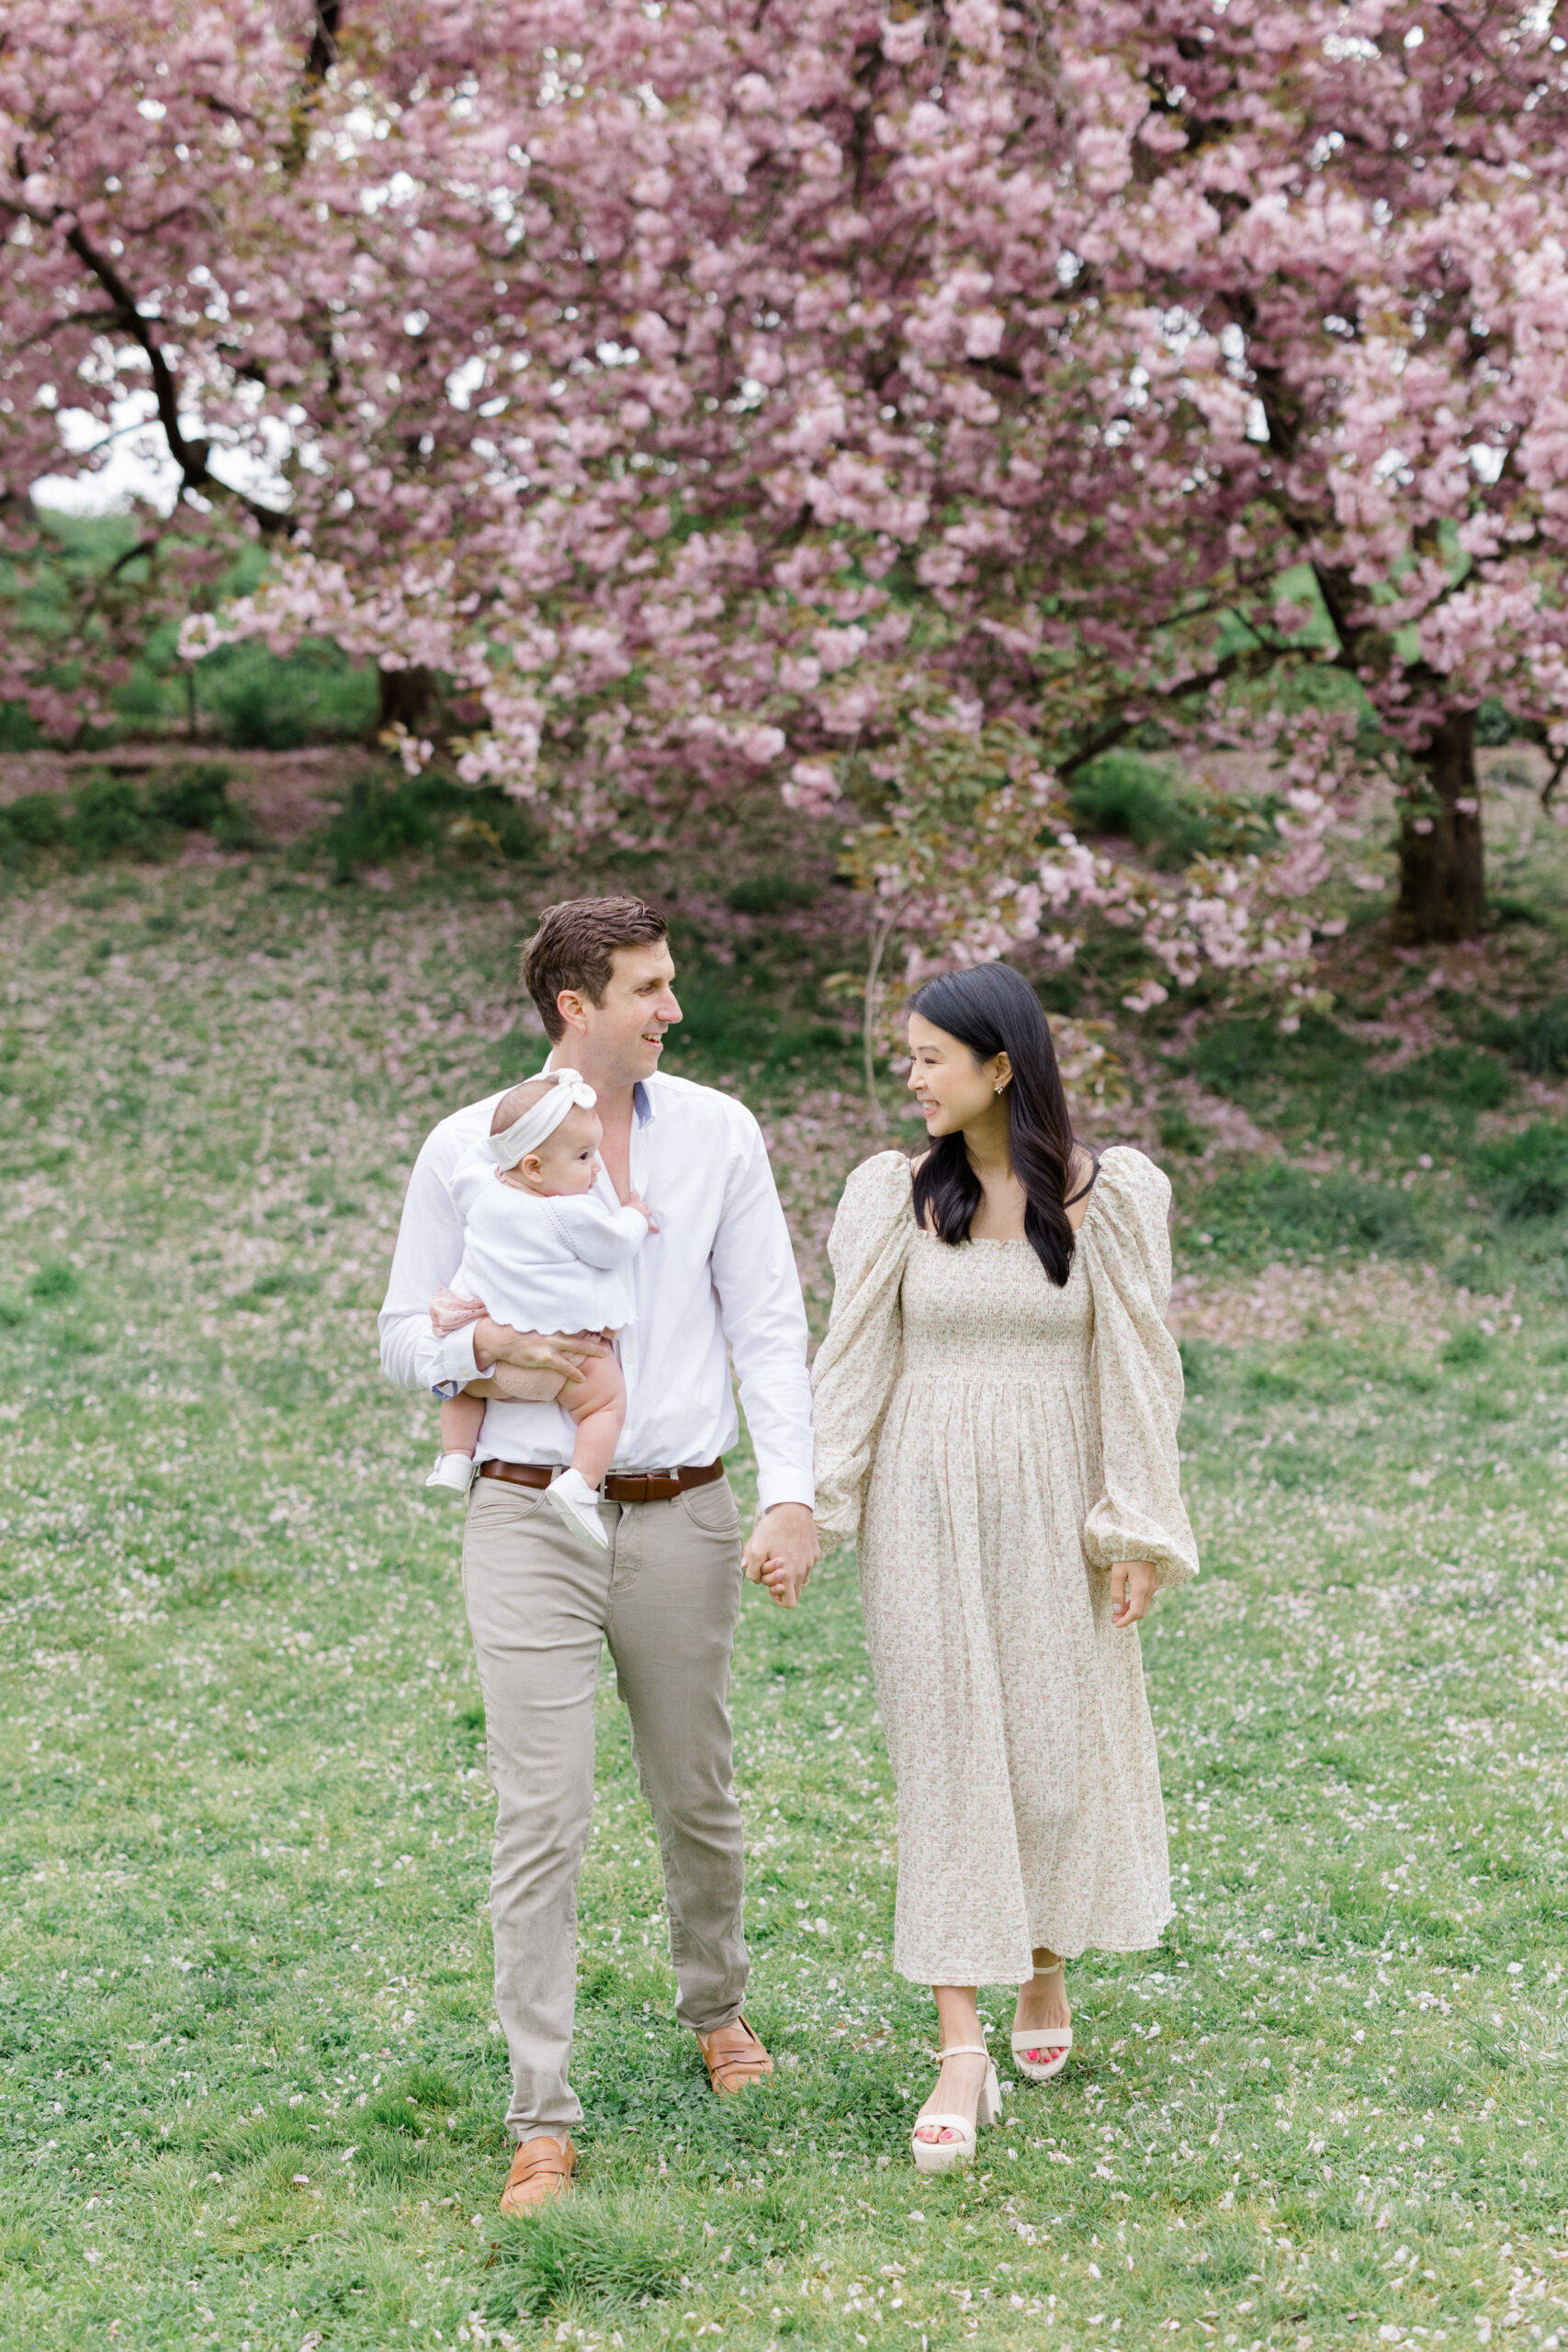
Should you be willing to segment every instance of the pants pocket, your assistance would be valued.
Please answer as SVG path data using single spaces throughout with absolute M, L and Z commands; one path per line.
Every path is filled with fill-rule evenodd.
M 681 1504 L 692 1524 L 705 1533 L 739 1539 L 740 1525 L 739 1508 L 731 1487 L 727 1477 L 703 1487 L 688 1489 L 681 1498 Z

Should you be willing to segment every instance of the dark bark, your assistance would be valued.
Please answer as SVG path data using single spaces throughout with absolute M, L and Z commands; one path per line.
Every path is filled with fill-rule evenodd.
M 435 673 L 427 667 L 412 665 L 398 669 L 382 668 L 378 672 L 378 730 L 386 730 L 400 723 L 413 735 L 428 733 L 432 720 L 438 715 L 438 684 Z
M 340 0 L 317 0 L 313 35 L 305 67 L 307 79 L 321 82 L 337 58 L 337 38 L 340 28 L 341 9 Z
M 1450 712 L 1434 730 L 1427 749 L 1417 756 L 1429 790 L 1403 811 L 1399 843 L 1400 888 L 1394 921 L 1397 936 L 1414 945 L 1474 939 L 1481 932 L 1484 908 L 1483 836 L 1475 759 L 1474 710 Z

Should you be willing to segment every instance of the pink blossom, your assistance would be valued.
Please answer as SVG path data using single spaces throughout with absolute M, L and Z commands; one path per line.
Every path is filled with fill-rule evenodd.
M 801 812 L 817 815 L 830 808 L 840 797 L 840 788 L 834 771 L 826 762 L 796 762 L 792 768 L 788 779 L 781 787 L 781 796 L 787 806 Z

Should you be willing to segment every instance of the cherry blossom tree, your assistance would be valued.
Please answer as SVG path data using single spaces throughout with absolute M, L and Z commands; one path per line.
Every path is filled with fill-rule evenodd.
M 1070 955 L 1085 908 L 1141 929 L 1152 960 L 1144 1004 L 1205 966 L 1308 992 L 1352 795 L 1375 763 L 1400 803 L 1400 922 L 1412 939 L 1468 936 L 1483 911 L 1473 710 L 1491 693 L 1567 744 L 1560 567 L 1568 497 L 1568 220 L 1562 44 L 1544 12 L 1495 5 L 1247 0 L 382 0 L 382 5 L 12 0 L 0 42 L 6 529 L 26 555 L 29 481 L 59 462 L 61 419 L 152 411 L 189 510 L 234 509 L 278 551 L 256 596 L 186 629 L 193 656 L 230 633 L 327 633 L 383 666 L 446 673 L 471 716 L 459 772 L 541 802 L 566 826 L 668 839 L 692 808 L 770 776 L 794 808 L 837 817 L 877 907 L 877 936 L 963 958 L 1023 941 Z M 1152 726 L 1199 749 L 1243 741 L 1278 770 L 1273 796 L 1226 813 L 1210 853 L 1176 878 L 1075 840 L 1063 787 L 1097 753 Z

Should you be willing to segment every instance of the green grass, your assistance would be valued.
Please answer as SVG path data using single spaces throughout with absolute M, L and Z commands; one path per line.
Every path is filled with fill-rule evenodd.
M 491 2019 L 485 1893 L 491 1806 L 451 1516 L 420 1491 L 433 1416 L 378 1379 L 372 1329 L 404 1170 L 434 1117 L 538 1051 L 508 986 L 525 910 L 485 868 L 457 898 L 343 890 L 256 868 L 117 870 L 13 893 L 0 907 L 11 996 L 0 1019 L 0 1157 L 11 1208 L 0 1288 L 8 1348 L 0 1595 L 6 1675 L 0 1948 L 0 2343 L 34 2347 L 354 2347 L 463 2343 L 839 2346 L 1372 2344 L 1548 2343 L 1558 2329 L 1567 2185 L 1562 1548 L 1568 1306 L 1530 1287 L 1485 1321 L 1433 1277 L 1426 1317 L 1374 1317 L 1325 1270 L 1317 1328 L 1237 1346 L 1190 1340 L 1186 1469 L 1206 1571 L 1157 1611 L 1145 1646 L 1164 1769 L 1180 1914 L 1160 1951 L 1074 1969 L 1078 2050 L 1059 2085 L 1016 2090 L 971 2177 L 916 2182 L 906 2135 L 929 2080 L 930 2002 L 889 1970 L 894 1821 L 850 1560 L 830 1560 L 796 1616 L 747 1595 L 733 1695 L 750 1855 L 751 2014 L 781 2059 L 772 2086 L 721 2108 L 674 2025 L 657 1860 L 611 1678 L 600 1690 L 597 1815 L 582 1885 L 578 2082 L 589 2111 L 581 2191 L 536 2225 L 500 2224 L 504 2056 Z M 818 1312 L 831 1193 L 865 1137 L 787 1057 L 759 1085 Z M 711 1023 L 681 1067 L 739 1051 L 793 969 L 791 947 L 742 933 L 693 975 Z M 1485 1227 L 1498 1265 L 1521 1267 L 1529 1222 Z M 1008 1995 L 989 1987 L 983 2006 L 1005 2039 Z M 1177 1172 L 1191 1223 L 1206 1178 Z

